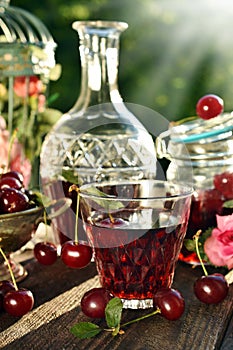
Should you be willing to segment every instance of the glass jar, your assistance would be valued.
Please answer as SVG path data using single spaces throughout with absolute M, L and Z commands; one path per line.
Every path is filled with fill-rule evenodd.
M 52 199 L 69 195 L 68 191 L 71 184 L 79 185 L 92 182 L 99 182 L 107 180 L 139 179 L 143 178 L 154 177 L 156 172 L 156 154 L 153 139 L 145 128 L 132 112 L 128 110 L 121 97 L 118 87 L 119 42 L 120 34 L 129 26 L 123 22 L 95 21 L 78 21 L 73 23 L 73 29 L 77 30 L 80 40 L 80 54 L 82 71 L 81 92 L 78 99 L 73 108 L 62 117 L 47 136 L 42 147 L 40 173 L 43 192 Z M 66 220 L 61 219 L 57 226 L 64 235 L 70 237 L 74 231 L 76 204 L 76 193 L 72 194 L 73 198 L 73 212 L 66 213 Z
M 231 214 L 231 209 L 224 208 L 223 204 L 228 200 L 233 199 L 233 113 L 226 113 L 208 120 L 204 120 L 199 118 L 181 124 L 171 123 L 170 128 L 159 136 L 157 140 L 157 152 L 159 159 L 164 157 L 171 160 L 167 170 L 167 176 L 168 180 L 180 182 L 187 182 L 191 184 L 195 190 L 192 199 L 191 209 L 189 223 L 186 238 L 192 238 L 199 228 L 203 232 L 210 228 L 216 227 L 216 214 L 223 215 Z M 184 246 L 180 258 L 181 260 L 192 263 L 197 263 L 198 261 L 195 253 L 189 253 Z

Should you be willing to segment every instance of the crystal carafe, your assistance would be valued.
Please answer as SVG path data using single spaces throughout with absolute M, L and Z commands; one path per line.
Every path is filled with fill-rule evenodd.
M 81 63 L 81 91 L 78 99 L 74 106 L 66 113 L 62 117 L 46 137 L 42 148 L 40 173 L 42 189 L 46 195 L 53 199 L 66 195 L 70 184 L 74 183 L 80 185 L 85 183 L 115 180 L 132 179 L 137 180 L 142 178 L 155 177 L 156 171 L 156 154 L 153 139 L 139 120 L 129 109 L 123 101 L 118 88 L 119 41 L 121 33 L 128 27 L 127 23 L 106 21 L 77 21 L 73 23 L 73 27 L 78 33 L 80 41 L 79 47 Z M 59 230 L 67 233 L 68 222 L 66 216 L 66 224 L 61 223 Z M 75 198 L 73 198 L 73 210 L 76 210 Z M 71 226 L 68 231 L 72 232 Z M 70 223 L 74 220 L 70 218 Z

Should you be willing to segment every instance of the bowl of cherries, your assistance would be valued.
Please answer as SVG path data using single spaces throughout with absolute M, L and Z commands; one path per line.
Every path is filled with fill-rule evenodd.
M 25 278 L 26 272 L 20 264 L 16 264 L 12 258 L 9 258 L 10 254 L 18 250 L 30 240 L 38 225 L 43 219 L 44 208 L 37 203 L 35 195 L 26 189 L 23 182 L 24 180 L 21 173 L 14 171 L 9 171 L 0 175 L 0 245 L 3 250 L 10 260 L 11 265 L 17 280 Z M 8 279 L 9 272 L 3 258 L 0 255 L 0 281 L 3 280 Z

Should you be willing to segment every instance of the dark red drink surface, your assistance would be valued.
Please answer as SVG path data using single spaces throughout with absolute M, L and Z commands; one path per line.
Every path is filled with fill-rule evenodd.
M 158 288 L 171 286 L 173 279 L 175 267 L 180 251 L 185 233 L 185 227 L 181 225 L 172 228 L 168 227 L 145 230 L 122 229 L 118 229 L 102 227 L 98 223 L 98 226 L 88 226 L 87 231 L 91 237 L 93 243 L 98 244 L 94 236 L 100 237 L 100 231 L 104 237 L 109 236 L 110 244 L 119 243 L 119 246 L 106 247 L 102 248 L 97 246 L 94 247 L 96 264 L 102 286 L 106 288 L 116 296 L 125 299 L 151 299 Z M 130 237 L 139 237 L 132 241 L 128 238 L 129 243 L 125 244 L 120 244 L 121 236 L 123 237 L 124 243 L 127 235 Z M 114 237 L 118 237 L 116 241 Z

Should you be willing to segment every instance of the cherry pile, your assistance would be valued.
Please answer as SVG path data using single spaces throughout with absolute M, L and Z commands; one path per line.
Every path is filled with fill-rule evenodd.
M 22 174 L 16 171 L 9 171 L 0 175 L 0 214 L 5 214 L 19 212 L 29 209 L 32 205 L 31 202 L 31 196 L 29 191 L 25 189 L 23 182 L 24 180 Z

